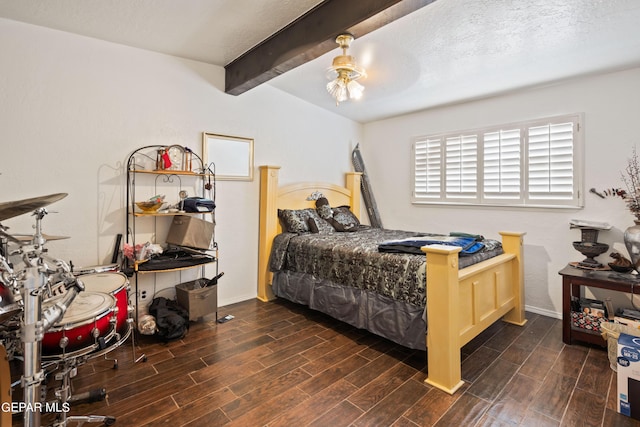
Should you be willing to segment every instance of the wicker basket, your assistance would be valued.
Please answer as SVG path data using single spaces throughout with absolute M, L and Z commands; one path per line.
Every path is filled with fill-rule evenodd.
M 621 333 L 640 337 L 640 329 L 618 323 L 608 322 L 601 323 L 602 334 L 603 338 L 607 341 L 608 355 L 611 369 L 617 372 L 617 366 L 618 338 Z

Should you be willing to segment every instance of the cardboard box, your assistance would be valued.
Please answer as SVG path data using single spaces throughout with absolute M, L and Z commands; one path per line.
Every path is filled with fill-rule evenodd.
M 631 327 L 631 328 L 640 329 L 640 321 L 632 319 L 630 319 L 618 316 L 614 316 L 614 322 L 617 323 Z
M 629 335 L 622 332 L 618 339 L 617 366 L 617 411 L 622 414 L 640 420 L 640 337 Z
M 201 249 L 209 249 L 214 230 L 214 223 L 191 216 L 185 215 L 176 215 L 173 219 L 166 241 L 168 243 L 176 245 Z
M 189 312 L 189 321 L 195 321 L 201 317 L 217 311 L 217 285 L 213 285 L 205 288 L 200 287 L 207 282 L 207 279 L 197 279 L 197 280 L 186 282 L 176 285 L 176 298 L 179 304 Z

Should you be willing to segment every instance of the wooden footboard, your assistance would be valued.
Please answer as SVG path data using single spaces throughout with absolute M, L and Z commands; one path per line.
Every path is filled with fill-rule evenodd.
M 505 321 L 519 325 L 526 324 L 524 308 L 524 289 L 522 241 L 524 233 L 501 232 L 504 250 L 504 254 L 460 270 L 458 268 L 458 252 L 462 249 L 454 247 L 441 245 L 426 246 L 421 249 L 427 254 L 427 346 L 428 374 L 427 383 L 452 394 L 462 385 L 460 348 L 467 343 L 494 322 L 502 317 Z

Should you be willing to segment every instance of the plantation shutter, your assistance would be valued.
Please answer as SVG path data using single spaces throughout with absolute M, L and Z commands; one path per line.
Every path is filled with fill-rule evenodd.
M 573 122 L 555 124 L 547 124 L 540 126 L 536 126 L 528 128 L 528 191 L 530 199 L 551 199 L 570 200 L 574 198 L 574 147 Z
M 414 157 L 415 161 L 414 170 L 414 198 L 439 198 L 441 193 L 441 164 L 442 160 L 441 147 L 441 138 L 428 138 L 414 141 Z
M 567 208 L 583 207 L 585 192 L 581 191 L 583 168 L 583 136 L 581 130 L 582 114 L 571 114 L 483 128 L 415 137 L 414 142 L 414 174 L 413 203 L 425 203 L 522 207 Z
M 483 137 L 484 141 L 484 159 L 483 157 L 484 187 L 483 197 L 487 199 L 520 199 L 521 195 L 521 146 L 520 129 L 512 129 L 485 133 Z
M 478 139 L 477 135 L 473 134 L 446 138 L 445 149 L 446 151 L 445 162 L 446 198 L 473 198 L 477 197 L 478 147 Z

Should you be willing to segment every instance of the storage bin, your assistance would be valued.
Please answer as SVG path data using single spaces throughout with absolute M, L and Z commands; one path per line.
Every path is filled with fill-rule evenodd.
M 572 311 L 571 314 L 572 322 L 572 326 L 578 328 L 587 330 L 593 332 L 601 332 L 601 324 L 608 322 L 606 318 L 602 317 L 598 317 L 581 312 Z
M 165 242 L 175 245 L 203 249 L 209 249 L 214 231 L 214 223 L 190 216 L 184 215 L 176 215 L 174 217 Z
M 189 320 L 193 321 L 197 320 L 201 317 L 212 313 L 217 312 L 217 285 L 213 285 L 205 288 L 201 287 L 207 283 L 207 279 L 199 279 L 182 283 L 176 285 L 176 297 L 179 304 L 189 312 Z
M 617 364 L 618 342 L 619 335 L 623 333 L 634 336 L 640 337 L 640 329 L 617 323 L 611 322 L 605 322 L 600 324 L 602 331 L 602 336 L 607 342 L 608 356 L 611 369 L 617 372 Z

